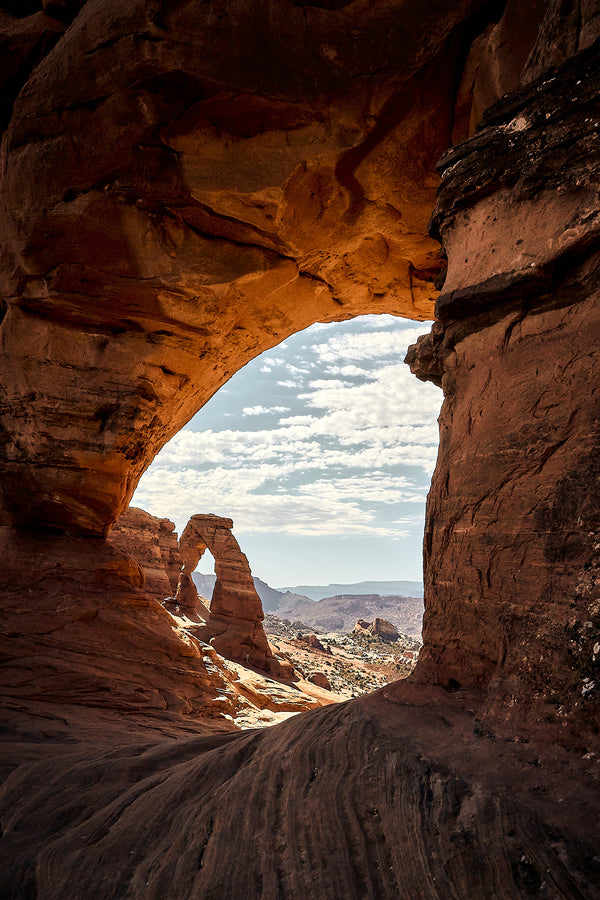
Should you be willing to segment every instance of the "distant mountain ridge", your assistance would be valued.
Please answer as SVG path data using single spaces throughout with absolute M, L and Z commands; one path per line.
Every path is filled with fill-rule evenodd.
M 424 591 L 422 582 L 414 581 L 365 581 L 357 583 L 343 584 L 334 583 L 327 585 L 301 585 L 279 588 L 278 590 L 283 593 L 288 592 L 308 597 L 315 601 L 336 595 L 348 594 L 355 595 L 373 594 L 418 597 L 423 597 Z
M 363 582 L 358 584 L 319 586 L 303 586 L 320 598 L 315 600 L 308 595 L 300 593 L 300 587 L 284 591 L 272 588 L 259 578 L 254 577 L 254 583 L 266 613 L 271 613 L 282 619 L 301 622 L 315 629 L 345 633 L 350 632 L 358 618 L 371 620 L 377 617 L 387 619 L 403 633 L 420 640 L 423 614 L 422 585 L 417 582 Z M 216 579 L 215 574 L 205 575 L 195 572 L 192 577 L 201 596 L 210 601 Z M 333 595 L 320 597 L 321 592 L 337 588 L 347 589 Z M 398 592 L 399 587 L 412 589 L 411 595 Z M 370 587 L 377 587 L 381 592 L 364 590 Z M 397 591 L 386 591 L 389 587 Z M 420 596 L 414 588 L 420 589 Z

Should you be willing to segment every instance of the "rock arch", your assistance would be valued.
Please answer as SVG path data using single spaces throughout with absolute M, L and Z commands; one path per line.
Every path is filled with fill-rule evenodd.
M 500 23 L 496 4 L 464 3 L 232 0 L 224 17 L 213 3 L 67 0 L 53 25 L 41 9 L 33 22 L 1 19 L 11 34 L 24 34 L 19 67 L 8 66 L 0 189 L 1 493 L 4 693 L 12 730 L 26 746 L 25 721 L 60 744 L 87 725 L 89 766 L 77 750 L 52 760 L 10 748 L 7 818 L 20 824 L 2 838 L 8 895 L 32 896 L 41 877 L 45 894 L 89 896 L 97 878 L 111 879 L 110 892 L 159 897 L 173 887 L 183 896 L 267 885 L 274 897 L 289 884 L 301 897 L 318 882 L 323 897 L 343 883 L 345 896 L 416 894 L 520 895 L 545 890 L 568 898 L 597 893 L 598 787 L 590 762 L 598 752 L 599 568 L 597 381 L 599 336 L 598 183 L 598 16 L 595 2 L 530 4 L 524 20 L 511 0 Z M 166 613 L 144 593 L 139 568 L 103 540 L 155 452 L 244 361 L 306 325 L 379 310 L 426 319 L 436 296 L 432 280 L 445 268 L 426 226 L 437 185 L 434 162 L 455 135 L 466 138 L 474 95 L 490 106 L 478 132 L 444 156 L 433 233 L 442 239 L 449 267 L 433 331 L 411 354 L 413 370 L 442 384 L 441 451 L 429 501 L 425 539 L 426 589 L 425 649 L 412 682 L 262 735 L 200 739 L 197 723 L 212 684 L 199 649 L 180 641 Z M 139 821 L 149 813 L 161 839 L 166 811 L 181 843 L 149 858 L 139 846 Z M 89 709 L 110 711 L 113 745 L 122 748 L 135 720 L 140 747 L 117 769 Z M 107 774 L 94 795 L 94 821 L 68 798 L 97 777 L 99 764 Z M 324 844 L 318 812 L 327 812 L 330 833 L 342 835 L 335 860 L 311 852 Z M 35 778 L 28 760 L 40 759 L 42 809 L 21 805 Z M 240 803 L 250 795 L 263 798 L 260 834 Z M 166 728 L 194 739 L 151 753 L 147 740 L 164 741 Z M 156 757 L 165 762 L 165 779 L 131 783 Z M 357 855 L 337 812 L 341 797 L 362 851 Z M 133 792 L 122 816 L 113 805 L 125 784 Z M 193 788 L 197 806 L 169 802 Z M 300 824 L 306 854 L 292 858 Z M 231 841 L 231 808 L 239 812 L 237 841 Z M 277 865 L 262 869 L 266 839 Z M 138 851 L 123 856 L 123 835 Z M 264 822 L 283 823 L 276 837 Z M 12 846 L 28 859 L 14 863 Z M 123 864 L 106 870 L 111 854 Z
M 268 672 L 276 677 L 291 677 L 294 668 L 277 660 L 270 649 L 262 623 L 264 616 L 261 601 L 256 591 L 248 561 L 232 532 L 233 520 L 212 514 L 197 514 L 191 517 L 180 538 L 179 549 L 183 563 L 175 602 L 193 615 L 201 609 L 205 613 L 191 576 L 203 554 L 208 549 L 214 557 L 216 580 L 205 624 L 200 625 L 193 631 L 202 640 L 208 642 L 223 656 Z

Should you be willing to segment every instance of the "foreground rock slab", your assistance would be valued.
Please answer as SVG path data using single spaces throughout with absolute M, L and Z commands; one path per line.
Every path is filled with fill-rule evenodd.
M 600 838 L 596 763 L 574 759 L 533 738 L 529 745 L 473 732 L 474 710 L 481 699 L 475 695 L 455 695 L 451 701 L 441 689 L 417 689 L 391 687 L 363 699 L 311 712 L 270 729 L 233 735 L 209 735 L 197 726 L 166 735 L 142 728 L 133 717 L 124 733 L 122 723 L 106 720 L 91 727 L 85 716 L 58 720 L 38 710 L 47 732 L 47 744 L 29 743 L 22 720 L 4 717 L 4 760 L 10 774 L 0 793 L 0 811 L 4 832 L 0 847 L 0 891 L 3 895 L 84 898 L 244 897 L 250 898 L 375 897 L 434 900 L 448 896 L 520 900 L 524 897 L 596 898 L 600 870 L 594 854 Z M 79 785 L 76 803 L 71 792 L 74 781 Z

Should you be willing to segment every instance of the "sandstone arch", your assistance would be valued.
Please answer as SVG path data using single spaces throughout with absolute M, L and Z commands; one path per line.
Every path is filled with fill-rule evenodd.
M 431 282 L 443 264 L 426 228 L 435 193 L 434 163 L 448 143 L 453 115 L 452 73 L 460 58 L 465 17 L 480 4 L 468 1 L 442 13 L 432 6 L 424 22 L 422 4 L 400 12 L 397 5 L 361 3 L 349 13 L 285 4 L 255 3 L 252 16 L 240 0 L 222 21 L 193 2 L 148 4 L 131 0 L 114 7 L 99 0 L 89 0 L 67 33 L 36 69 L 17 98 L 3 143 L 2 234 L 3 353 L 7 362 L 2 394 L 5 454 L 2 503 L 7 520 L 104 535 L 128 501 L 139 477 L 157 451 L 232 374 L 252 357 L 313 322 L 344 319 L 363 312 L 389 312 L 420 319 L 432 316 L 434 293 Z M 248 47 L 259 41 L 266 15 L 278 37 L 257 67 Z M 225 58 L 209 52 L 213 40 L 231 48 Z M 313 57 L 318 69 L 307 81 L 304 54 Z M 417 31 L 428 34 L 424 45 L 408 38 Z M 348 14 L 356 34 L 348 44 Z M 319 28 L 327 28 L 327 46 L 319 38 Z M 309 42 L 300 51 L 298 32 Z
M 214 557 L 216 580 L 205 624 L 200 625 L 193 631 L 202 640 L 208 642 L 223 656 L 268 672 L 276 677 L 291 677 L 294 667 L 279 662 L 270 649 L 262 623 L 264 616 L 261 602 L 255 588 L 249 564 L 232 532 L 233 520 L 211 514 L 198 514 L 191 517 L 180 538 L 179 547 L 183 564 L 179 579 L 176 600 L 185 612 L 197 613 L 202 606 L 191 576 L 203 554 L 208 549 Z
M 511 2 L 498 27 L 485 3 L 232 1 L 225 17 L 197 2 L 47 3 L 74 19 L 68 32 L 42 19 L 5 27 L 46 37 L 26 42 L 18 72 L 7 68 L 14 106 L 4 104 L 0 201 L 2 385 L 0 395 L 5 713 L 13 740 L 4 753 L 10 777 L 2 801 L 6 893 L 89 896 L 98 883 L 139 896 L 202 896 L 219 888 L 302 895 L 316 882 L 325 897 L 343 882 L 346 896 L 394 896 L 408 883 L 409 896 L 464 895 L 593 897 L 597 893 L 598 787 L 593 765 L 598 749 L 598 457 L 596 404 L 598 359 L 598 16 L 595 2 L 532 4 L 521 53 L 504 57 L 499 34 L 519 5 Z M 196 715 L 210 713 L 211 679 L 199 648 L 184 643 L 144 592 L 137 566 L 102 540 L 156 449 L 248 358 L 303 325 L 377 310 L 424 318 L 431 310 L 439 247 L 425 232 L 435 188 L 434 161 L 466 123 L 474 59 L 487 59 L 486 102 L 511 89 L 476 134 L 445 157 L 434 227 L 448 254 L 448 274 L 433 333 L 411 355 L 415 371 L 441 382 L 446 393 L 440 459 L 427 510 L 425 652 L 412 682 L 262 734 L 202 737 Z M 167 811 L 170 831 L 161 856 L 139 842 L 140 820 L 161 840 Z M 335 860 L 322 858 L 323 820 L 340 839 Z M 244 813 L 247 796 L 259 797 L 260 827 Z M 265 63 L 257 68 L 249 37 L 258 37 Z M 235 842 L 231 840 L 231 809 L 239 813 Z M 78 792 L 91 784 L 85 811 Z M 261 867 L 266 844 L 274 865 Z M 210 50 L 227 43 L 228 57 Z

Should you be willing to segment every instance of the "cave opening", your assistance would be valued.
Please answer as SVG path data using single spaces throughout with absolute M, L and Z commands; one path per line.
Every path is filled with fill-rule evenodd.
M 429 325 L 385 314 L 359 316 L 344 322 L 313 325 L 292 335 L 239 370 L 164 448 L 143 477 L 131 503 L 159 516 L 169 516 L 180 535 L 191 515 L 208 512 L 232 518 L 237 539 L 250 564 L 265 613 L 300 622 L 302 613 L 280 599 L 287 593 L 317 602 L 333 596 L 342 598 L 321 622 L 304 612 L 305 623 L 321 631 L 351 631 L 357 620 L 389 619 L 401 633 L 420 641 L 422 612 L 422 539 L 426 497 L 437 454 L 438 438 L 437 418 L 443 393 L 433 385 L 417 381 L 403 361 L 407 348 Z M 206 550 L 193 575 L 199 594 L 210 600 L 215 578 L 214 559 Z M 398 597 L 410 597 L 414 600 L 400 611 Z

